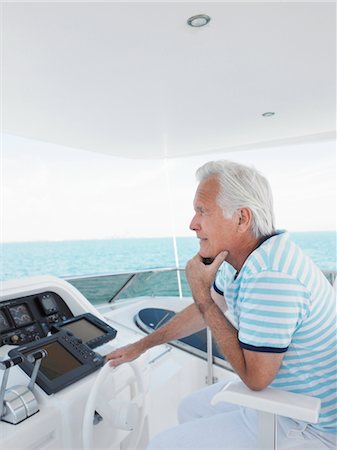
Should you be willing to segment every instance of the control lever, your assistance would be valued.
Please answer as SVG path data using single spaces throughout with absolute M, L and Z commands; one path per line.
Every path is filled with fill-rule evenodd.
M 34 387 L 38 372 L 39 369 L 43 358 L 47 356 L 48 354 L 46 350 L 45 349 L 41 349 L 37 351 L 28 355 L 27 359 L 30 363 L 34 363 L 34 366 L 30 381 L 28 387 L 28 388 L 32 392 Z
M 32 390 L 34 386 L 39 368 L 42 360 L 47 354 L 47 350 L 41 349 L 27 356 L 28 362 L 35 363 L 30 381 L 28 386 L 18 385 L 6 389 L 9 373 L 9 369 L 14 366 L 23 362 L 23 356 L 17 356 L 7 360 L 0 362 L 0 369 L 5 370 L 2 381 L 0 393 L 0 420 L 14 424 L 21 422 L 39 411 L 38 404 Z
M 23 362 L 23 357 L 19 356 L 16 356 L 16 357 L 5 360 L 0 362 L 0 369 L 5 371 L 4 372 L 0 390 L 0 420 L 4 416 L 6 408 L 4 398 L 5 400 L 6 387 L 8 379 L 9 373 L 9 369 L 22 362 Z

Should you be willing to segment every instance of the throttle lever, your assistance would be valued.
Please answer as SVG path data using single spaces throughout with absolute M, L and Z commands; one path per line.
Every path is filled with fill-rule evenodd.
M 0 362 L 0 369 L 5 371 L 3 375 L 0 391 L 0 419 L 2 418 L 5 412 L 5 405 L 4 401 L 6 389 L 9 373 L 9 369 L 14 366 L 23 362 L 23 357 L 21 356 L 16 356 L 8 359 Z
M 48 353 L 45 349 L 41 349 L 37 351 L 30 354 L 26 357 L 29 362 L 34 364 L 34 366 L 30 381 L 28 385 L 28 389 L 33 390 L 37 376 L 42 360 L 42 359 L 48 355 Z

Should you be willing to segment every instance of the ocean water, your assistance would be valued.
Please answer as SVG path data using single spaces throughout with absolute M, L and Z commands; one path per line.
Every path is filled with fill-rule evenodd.
M 76 276 L 118 273 L 144 269 L 161 268 L 175 268 L 175 261 L 172 238 L 150 238 L 148 239 L 124 239 L 47 242 L 6 243 L 1 245 L 1 251 L 0 281 L 35 275 L 53 275 L 66 278 Z M 297 232 L 289 234 L 314 261 L 322 270 L 336 270 L 336 232 Z M 184 268 L 186 263 L 198 250 L 198 240 L 191 237 L 179 237 L 177 241 L 179 260 L 179 267 Z

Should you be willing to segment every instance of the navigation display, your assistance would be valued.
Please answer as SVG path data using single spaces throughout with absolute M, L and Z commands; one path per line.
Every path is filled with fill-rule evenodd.
M 48 355 L 43 359 L 40 367 L 40 371 L 50 380 L 55 379 L 81 366 L 82 363 L 63 347 L 59 342 L 56 341 L 51 343 L 43 345 L 43 349 L 47 351 Z M 32 351 L 23 352 L 26 356 Z
M 83 319 L 68 323 L 64 326 L 77 336 L 84 342 L 90 341 L 98 337 L 103 336 L 106 334 L 102 329 L 83 318 Z
M 61 323 L 56 324 L 56 329 L 66 328 L 71 333 L 81 340 L 84 343 L 91 348 L 95 348 L 115 338 L 118 331 L 97 317 L 90 313 L 86 313 L 67 320 Z
M 8 321 L 4 312 L 5 311 L 0 311 L 0 332 L 3 332 L 9 329 L 10 327 L 10 325 Z
M 36 383 L 49 395 L 57 392 L 87 376 L 103 366 L 104 362 L 104 358 L 95 352 L 68 331 L 61 330 L 54 334 L 11 350 L 9 352 L 9 357 L 23 356 L 23 360 L 19 367 L 27 374 L 31 377 L 35 366 L 32 360 L 39 356 L 34 355 L 33 359 L 27 357 L 32 354 L 44 350 L 46 354 L 41 360 L 41 364 L 37 373 Z
M 32 322 L 33 320 L 30 314 L 26 305 L 25 304 L 21 304 L 9 308 L 9 310 L 14 321 L 16 325 L 16 326 L 20 326 L 28 324 Z

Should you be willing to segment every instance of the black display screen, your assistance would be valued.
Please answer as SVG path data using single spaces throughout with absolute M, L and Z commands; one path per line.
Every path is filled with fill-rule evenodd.
M 0 332 L 3 332 L 9 329 L 10 327 L 10 325 L 8 321 L 4 312 L 5 311 L 0 311 Z
M 16 325 L 16 326 L 20 326 L 28 324 L 32 322 L 33 320 L 30 314 L 26 305 L 25 304 L 21 304 L 9 308 L 10 313 Z
M 43 345 L 43 349 L 47 351 L 48 355 L 43 359 L 40 368 L 40 370 L 49 380 L 53 380 L 81 366 L 82 364 L 79 360 L 72 355 L 69 351 L 58 342 L 56 341 Z M 27 356 L 31 351 L 22 352 Z
M 103 336 L 106 334 L 102 329 L 90 322 L 84 318 L 65 324 L 65 327 L 82 340 L 83 342 L 87 342 L 98 337 Z
M 49 315 L 57 311 L 57 304 L 55 299 L 52 294 L 48 293 L 47 294 L 43 294 L 40 298 L 40 301 L 43 309 L 46 314 Z

